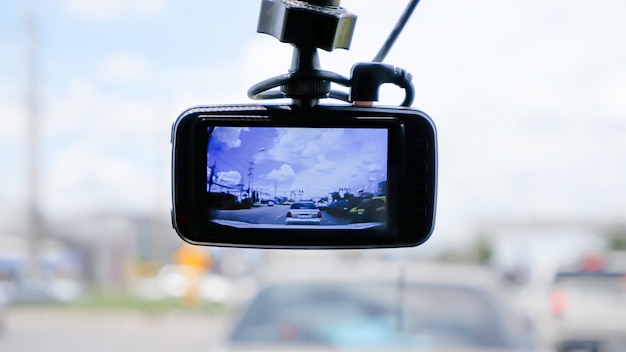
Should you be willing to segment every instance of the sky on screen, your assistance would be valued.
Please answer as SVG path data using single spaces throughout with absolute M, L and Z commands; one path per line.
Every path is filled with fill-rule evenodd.
M 332 192 L 347 188 L 356 193 L 360 190 L 377 193 L 378 183 L 386 180 L 387 158 L 387 131 L 383 129 L 346 129 L 342 128 L 326 129 L 278 128 L 254 128 L 218 127 L 213 131 L 208 153 L 208 167 L 215 165 L 214 175 L 216 183 L 237 188 L 236 184 L 241 184 L 244 189 L 248 189 L 250 167 L 252 167 L 253 190 L 262 191 L 262 198 L 271 198 L 275 194 L 280 197 L 291 197 L 292 192 L 304 192 L 299 196 L 305 199 L 326 197 Z

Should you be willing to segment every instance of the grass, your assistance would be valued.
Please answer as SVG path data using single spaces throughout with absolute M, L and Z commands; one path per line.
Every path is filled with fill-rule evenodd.
M 181 299 L 176 299 L 172 298 L 157 300 L 150 300 L 132 296 L 120 294 L 107 294 L 99 292 L 94 292 L 85 295 L 80 299 L 76 301 L 64 303 L 47 303 L 32 305 L 28 305 L 31 307 L 43 307 L 64 310 L 74 310 L 108 312 L 133 312 L 151 314 L 164 314 L 173 312 L 195 314 L 220 315 L 229 312 L 231 308 L 227 305 L 200 301 L 193 304 L 187 303 Z

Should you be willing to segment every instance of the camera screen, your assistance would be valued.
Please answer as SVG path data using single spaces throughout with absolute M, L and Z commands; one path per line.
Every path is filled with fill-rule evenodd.
M 386 228 L 388 223 L 387 199 L 388 151 L 389 129 L 377 127 L 346 128 L 342 127 L 317 128 L 289 127 L 233 127 L 211 126 L 206 129 L 208 134 L 206 191 L 209 221 L 219 224 L 239 228 L 298 228 L 315 229 L 328 228 L 351 229 Z

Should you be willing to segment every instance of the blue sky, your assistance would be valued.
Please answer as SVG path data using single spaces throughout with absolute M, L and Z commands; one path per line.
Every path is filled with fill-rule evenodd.
M 456 1 L 423 0 L 386 61 L 412 72 L 417 93 L 414 105 L 431 115 L 439 131 L 440 180 L 437 231 L 443 235 L 464 236 L 477 222 L 493 219 L 566 219 L 619 220 L 626 216 L 626 44 L 625 2 L 617 0 L 594 2 L 578 0 L 533 0 L 518 2 L 496 0 Z M 171 123 L 190 105 L 247 102 L 246 91 L 254 83 L 286 72 L 291 62 L 291 46 L 255 32 L 260 1 L 212 1 L 32 0 L 32 2 L 0 1 L 0 161 L 3 178 L 0 184 L 0 207 L 5 225 L 22 216 L 26 192 L 25 145 L 27 112 L 25 98 L 28 85 L 26 16 L 31 2 L 37 19 L 37 44 L 39 99 L 41 206 L 49 217 L 57 220 L 95 211 L 118 211 L 167 215 L 170 208 L 169 168 Z M 320 54 L 323 68 L 348 76 L 353 63 L 372 59 L 401 12 L 406 1 L 343 0 L 341 4 L 359 17 L 351 50 Z M 402 92 L 393 87 L 382 87 L 381 104 L 393 105 L 402 101 Z

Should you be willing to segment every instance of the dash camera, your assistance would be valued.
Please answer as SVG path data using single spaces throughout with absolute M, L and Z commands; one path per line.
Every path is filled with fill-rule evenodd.
M 425 242 L 434 230 L 437 183 L 437 145 L 435 124 L 427 114 L 411 107 L 413 92 L 410 73 L 379 61 L 354 65 L 350 79 L 321 69 L 316 49 L 349 48 L 356 17 L 340 7 L 337 0 L 300 1 L 294 0 L 263 0 L 258 31 L 294 45 L 293 63 L 289 73 L 269 79 L 252 87 L 247 94 L 252 99 L 291 98 L 292 104 L 257 104 L 201 106 L 188 109 L 179 116 L 172 129 L 172 165 L 173 225 L 180 237 L 193 244 L 266 248 L 374 248 L 414 246 Z M 405 100 L 399 107 L 376 107 L 379 85 L 391 82 L 405 90 Z M 318 103 L 327 97 L 345 101 L 344 105 L 325 105 Z M 331 90 L 331 83 L 348 87 L 349 93 Z

